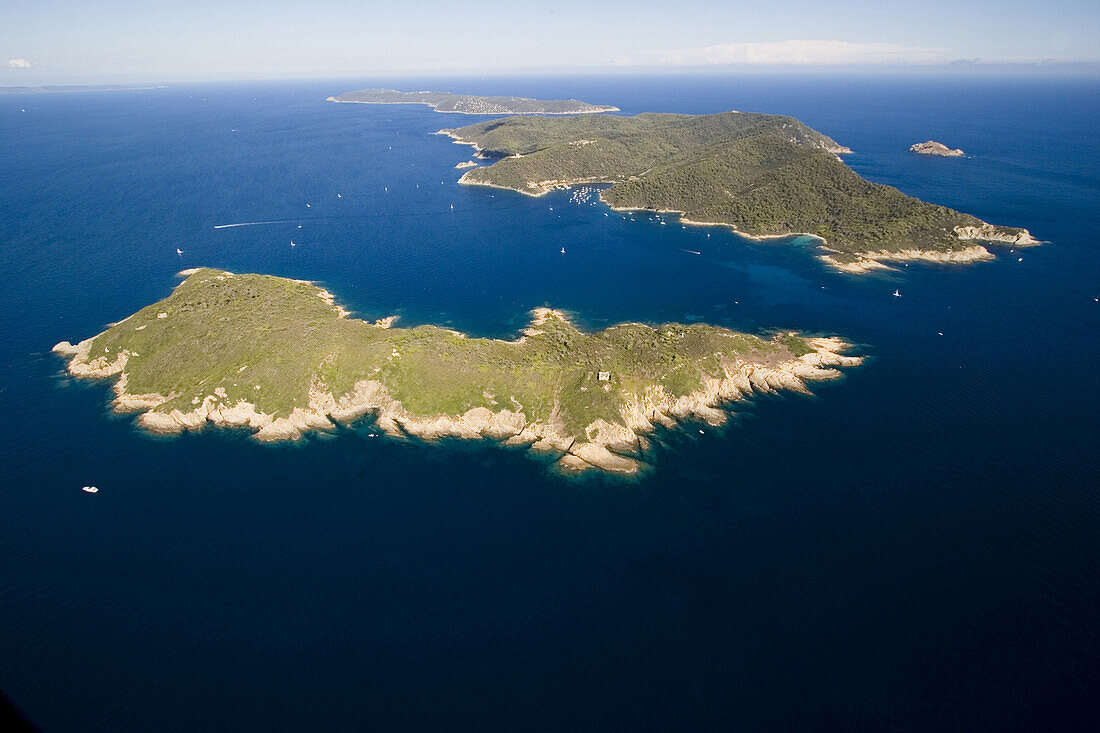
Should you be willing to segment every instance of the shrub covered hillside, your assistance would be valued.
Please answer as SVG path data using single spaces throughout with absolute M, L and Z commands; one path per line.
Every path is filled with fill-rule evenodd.
M 835 353 L 844 346 L 836 339 L 806 339 L 788 331 L 768 340 L 705 324 L 623 324 L 592 333 L 581 331 L 561 312 L 540 308 L 522 337 L 512 341 L 470 337 L 438 326 L 390 327 L 390 320 L 373 323 L 349 317 L 326 291 L 309 282 L 204 269 L 194 272 L 167 297 L 75 346 L 63 341 L 54 350 L 69 357 L 69 372 L 78 377 L 116 377 L 116 409 L 143 412 L 138 421 L 149 429 L 168 433 L 212 424 L 252 428 L 260 439 L 292 439 L 309 429 L 328 429 L 372 414 L 386 433 L 397 436 L 489 438 L 572 456 L 573 468 L 590 464 L 626 473 L 637 469 L 643 434 L 656 423 L 668 425 L 691 416 L 721 422 L 721 413 L 712 408 L 758 390 L 805 389 L 804 381 L 836 376 L 827 366 L 859 362 Z M 635 456 L 629 460 L 609 452 L 609 445 Z
M 447 132 L 457 139 L 476 144 L 483 155 L 502 158 L 493 164 L 469 170 L 463 177 L 465 183 L 501 186 L 537 196 L 557 187 L 580 183 L 611 182 L 603 200 L 617 208 L 680 211 L 690 222 L 726 224 L 749 236 L 782 236 L 803 233 L 821 236 L 836 263 L 912 251 L 949 253 L 975 249 L 972 239 L 1016 240 L 1027 234 L 1024 230 L 989 226 L 975 217 L 905 195 L 895 188 L 862 179 L 837 157 L 848 149 L 791 117 L 764 114 L 729 112 L 702 116 L 658 114 L 572 118 L 514 117 L 476 124 Z M 975 227 L 979 234 L 966 229 L 962 237 L 956 227 Z

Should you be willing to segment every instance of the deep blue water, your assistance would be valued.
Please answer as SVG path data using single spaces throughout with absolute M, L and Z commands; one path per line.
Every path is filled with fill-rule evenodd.
M 0 688 L 44 731 L 381 729 L 798 730 L 1075 729 L 1095 712 L 1100 495 L 1097 442 L 1100 293 L 1100 83 L 1094 80 L 857 78 L 789 76 L 338 81 L 197 86 L 114 93 L 0 97 L 0 418 L 6 439 L 0 463 Z M 272 448 L 223 432 L 154 440 L 107 411 L 108 389 L 65 379 L 50 345 L 86 337 L 171 291 L 178 269 L 202 265 L 319 280 L 364 318 L 399 313 L 403 323 L 444 323 L 476 335 L 513 336 L 536 305 L 569 309 L 589 328 L 625 320 L 704 320 L 754 332 L 783 327 L 845 336 L 872 358 L 811 398 L 786 395 L 748 405 L 728 430 L 675 436 L 653 475 L 636 484 L 561 481 L 521 454 L 497 450 L 428 448 L 346 436 Z M 471 150 L 427 132 L 476 120 L 413 106 L 332 105 L 326 95 L 371 85 L 584 99 L 638 111 L 712 112 L 735 109 L 792 114 L 857 151 L 845 160 L 862 175 L 994 222 L 1026 227 L 1051 244 L 964 268 L 913 265 L 895 274 L 856 278 L 829 272 L 799 247 L 747 242 L 717 230 L 631 221 L 558 193 L 541 199 L 454 184 Z M 966 150 L 971 157 L 938 161 L 906 153 L 909 144 L 929 138 Z M 220 229 L 215 225 L 258 221 L 284 223 Z

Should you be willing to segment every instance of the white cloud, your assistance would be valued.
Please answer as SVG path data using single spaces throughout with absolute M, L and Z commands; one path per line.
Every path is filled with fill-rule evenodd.
M 22 58 L 13 58 L 6 62 L 5 67 L 15 69 L 28 69 L 32 67 L 32 63 L 27 60 Z
M 894 43 L 856 43 L 834 40 L 789 40 L 774 42 L 746 42 L 723 44 L 708 47 L 661 51 L 655 56 L 658 65 L 677 66 L 762 64 L 767 65 L 829 65 L 931 63 L 942 62 L 942 48 L 906 46 Z

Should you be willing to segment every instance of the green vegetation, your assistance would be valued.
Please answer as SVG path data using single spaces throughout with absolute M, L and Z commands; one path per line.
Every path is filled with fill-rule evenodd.
M 786 332 L 778 335 L 775 340 L 786 347 L 794 356 L 798 357 L 813 352 L 814 350 L 805 339 L 792 332 Z
M 509 118 L 475 124 L 448 132 L 457 139 L 475 143 L 484 155 L 502 157 L 492 165 L 472 169 L 463 176 L 463 182 L 499 186 L 539 196 L 557 186 L 600 181 L 614 184 L 603 193 L 603 199 L 614 208 L 680 211 L 693 222 L 726 224 L 749 236 L 783 236 L 801 233 L 814 234 L 826 240 L 836 263 L 851 263 L 870 253 L 911 251 L 958 252 L 974 245 L 956 235 L 955 226 L 983 226 L 975 217 L 910 197 L 891 187 L 864 180 L 836 157 L 847 149 L 793 118 L 775 115 L 729 112 L 702 116 L 659 114 L 565 118 Z M 1006 227 L 997 236 L 1013 237 L 1025 231 Z
M 578 437 L 597 418 L 622 425 L 624 403 L 638 403 L 647 390 L 659 387 L 668 397 L 677 398 L 696 392 L 706 377 L 724 378 L 724 367 L 742 360 L 769 366 L 814 350 L 790 332 L 770 341 L 705 324 L 649 326 L 635 323 L 618 325 L 596 333 L 583 333 L 560 313 L 543 309 L 518 341 L 472 338 L 433 325 L 393 329 L 344 316 L 325 291 L 310 283 L 260 275 L 238 275 L 205 268 L 190 275 L 168 298 L 141 310 L 96 337 L 78 361 L 108 364 L 125 352 L 125 392 L 131 395 L 158 393 L 165 400 L 153 412 L 191 411 L 209 395 L 218 395 L 223 405 L 249 402 L 268 415 L 287 416 L 295 408 L 307 409 L 311 385 L 320 385 L 338 399 L 362 380 L 375 380 L 411 414 L 419 417 L 458 416 L 475 407 L 523 412 L 528 422 L 562 422 L 568 435 Z
M 577 100 L 541 100 L 519 97 L 483 96 L 457 94 L 446 92 L 404 92 L 388 89 L 366 89 L 342 94 L 328 99 L 338 102 L 353 102 L 379 104 L 425 104 L 433 107 L 439 112 L 457 112 L 471 114 L 552 114 L 559 115 L 617 111 L 616 107 L 591 104 Z

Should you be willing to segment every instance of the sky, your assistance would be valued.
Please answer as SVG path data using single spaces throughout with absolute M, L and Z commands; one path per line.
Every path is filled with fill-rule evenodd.
M 542 2 L 483 0 L 474 3 L 404 0 L 382 3 L 371 0 L 195 0 L 167 3 L 145 0 L 0 0 L 0 85 L 184 79 L 210 79 L 421 74 L 658 71 L 764 68 L 841 68 L 1001 66 L 1032 67 L 1039 63 L 1100 65 L 1100 3 L 1095 0 L 941 0 L 896 2 L 892 0 L 786 0 L 778 8 L 760 0 L 549 0 Z

